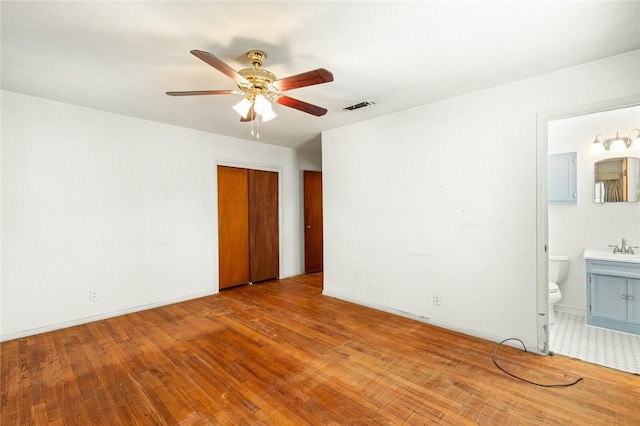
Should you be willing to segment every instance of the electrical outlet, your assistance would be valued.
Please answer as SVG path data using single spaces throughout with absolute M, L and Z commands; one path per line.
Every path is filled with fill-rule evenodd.
M 433 304 L 438 306 L 441 305 L 441 300 L 439 294 L 434 293 L 433 296 Z
M 99 300 L 99 290 L 95 289 L 94 290 L 90 290 L 89 295 L 90 302 L 91 301 L 95 301 Z

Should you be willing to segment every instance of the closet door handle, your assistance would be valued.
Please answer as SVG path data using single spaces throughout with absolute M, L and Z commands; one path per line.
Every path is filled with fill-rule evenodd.
M 621 299 L 626 300 L 627 299 L 627 295 L 623 295 L 625 294 L 621 295 Z
M 631 301 L 635 299 L 634 296 L 630 295 L 629 296 L 628 294 L 627 299 Z

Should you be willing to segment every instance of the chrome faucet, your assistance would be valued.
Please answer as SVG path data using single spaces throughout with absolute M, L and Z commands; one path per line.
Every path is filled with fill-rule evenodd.
M 618 253 L 629 254 L 634 255 L 635 254 L 633 249 L 636 248 L 640 248 L 640 247 L 636 246 L 628 246 L 625 238 L 622 238 L 621 248 L 616 245 L 607 245 L 610 247 L 614 247 L 613 254 Z

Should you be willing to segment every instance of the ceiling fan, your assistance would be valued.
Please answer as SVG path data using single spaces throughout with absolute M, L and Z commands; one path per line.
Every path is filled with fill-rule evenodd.
M 193 50 L 189 52 L 235 81 L 239 90 L 172 91 L 165 94 L 172 96 L 215 95 L 241 94 L 246 96 L 243 100 L 233 107 L 241 116 L 241 122 L 254 121 L 259 114 L 263 121 L 268 121 L 276 116 L 271 107 L 270 101 L 316 116 L 321 116 L 327 113 L 327 109 L 287 96 L 282 93 L 289 90 L 333 81 L 333 74 L 325 69 L 321 68 L 279 79 L 271 72 L 261 67 L 264 63 L 267 57 L 266 53 L 260 50 L 251 50 L 246 54 L 254 68 L 247 68 L 237 71 L 212 54 L 201 50 Z

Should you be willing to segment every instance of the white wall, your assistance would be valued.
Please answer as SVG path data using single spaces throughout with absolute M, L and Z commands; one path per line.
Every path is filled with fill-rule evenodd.
M 578 196 L 576 204 L 550 204 L 548 208 L 549 241 L 550 253 L 570 256 L 568 280 L 560 286 L 563 296 L 556 309 L 586 315 L 586 279 L 585 262 L 582 257 L 584 246 L 606 246 L 610 244 L 619 244 L 624 236 L 631 245 L 640 245 L 640 203 L 619 203 L 597 204 L 593 202 L 593 189 L 594 163 L 602 159 L 629 156 L 640 157 L 640 152 L 627 150 L 623 153 L 607 152 L 595 155 L 590 152 L 592 143 L 598 133 L 602 133 L 611 138 L 619 131 L 621 136 L 626 136 L 631 129 L 640 128 L 640 106 L 635 106 L 552 121 L 549 122 L 549 153 L 577 152 L 577 182 Z
M 536 118 L 538 113 L 628 96 L 639 92 L 640 52 L 636 51 L 601 61 L 447 100 L 361 123 L 332 130 L 323 134 L 325 294 L 414 317 L 424 317 L 427 321 L 497 341 L 509 337 L 519 337 L 530 348 L 537 349 L 537 265 L 536 218 L 537 164 Z M 432 297 L 435 292 L 441 297 L 441 306 L 434 306 Z
M 280 171 L 281 258 L 281 277 L 302 273 L 301 169 L 320 169 L 320 153 L 308 153 L 161 124 L 3 91 L 2 96 L 2 340 L 9 339 L 116 314 L 218 292 L 216 163 L 223 163 Z M 89 301 L 89 290 L 99 289 L 100 300 Z

